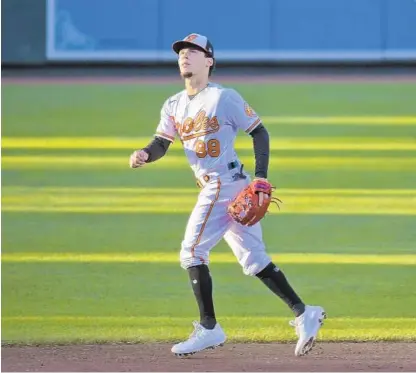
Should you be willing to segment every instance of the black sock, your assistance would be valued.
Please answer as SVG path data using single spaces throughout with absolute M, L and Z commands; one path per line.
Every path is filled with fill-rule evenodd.
M 305 306 L 299 297 L 289 284 L 284 274 L 272 263 L 271 263 L 256 275 L 270 290 L 281 298 L 291 309 L 294 313 L 296 317 L 301 315 L 305 311 Z
M 192 287 L 197 301 L 200 313 L 200 324 L 207 329 L 212 329 L 216 326 L 216 321 L 213 302 L 212 291 L 212 281 L 210 273 L 208 268 L 205 264 L 192 267 L 188 268 L 188 272 L 191 282 Z

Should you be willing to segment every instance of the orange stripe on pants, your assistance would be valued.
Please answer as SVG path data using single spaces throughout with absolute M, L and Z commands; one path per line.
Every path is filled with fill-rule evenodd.
M 202 225 L 201 230 L 194 245 L 191 248 L 191 253 L 192 257 L 196 256 L 194 254 L 195 248 L 199 243 L 201 239 L 204 230 L 207 222 L 214 206 L 217 201 L 219 197 L 221 187 L 221 183 L 219 178 L 217 181 L 217 189 L 216 194 L 214 199 L 211 203 L 207 214 Z

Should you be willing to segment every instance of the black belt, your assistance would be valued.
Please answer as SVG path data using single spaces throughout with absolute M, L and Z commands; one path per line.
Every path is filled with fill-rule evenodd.
M 236 168 L 240 165 L 239 164 L 237 161 L 233 161 L 229 163 L 228 162 L 227 166 L 229 170 L 231 170 Z M 204 175 L 203 178 L 205 182 L 208 182 L 210 179 L 211 178 L 207 175 Z M 202 188 L 202 185 L 198 179 L 197 180 L 197 186 L 200 188 Z M 242 171 L 243 170 L 239 171 L 242 172 Z

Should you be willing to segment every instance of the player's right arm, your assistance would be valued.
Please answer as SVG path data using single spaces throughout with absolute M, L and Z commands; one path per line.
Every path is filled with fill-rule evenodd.
M 154 138 L 145 148 L 135 151 L 130 157 L 130 168 L 137 168 L 141 167 L 147 163 L 153 162 L 163 157 L 166 153 L 171 143 L 174 141 L 176 132 L 175 123 L 172 116 L 170 115 L 171 109 L 171 101 L 167 100 L 162 108 L 160 121 Z

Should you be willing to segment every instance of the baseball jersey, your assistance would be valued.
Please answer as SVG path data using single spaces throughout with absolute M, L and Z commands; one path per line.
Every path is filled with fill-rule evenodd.
M 215 171 L 220 172 L 227 169 L 229 163 L 238 160 L 234 147 L 234 142 L 239 129 L 249 133 L 260 124 L 260 118 L 242 97 L 233 89 L 225 88 L 218 84 L 210 83 L 191 99 L 187 94 L 186 90 L 182 91 L 166 100 L 161 111 L 161 118 L 155 135 L 173 142 L 177 137 L 182 142 L 188 161 L 197 179 L 207 173 Z

